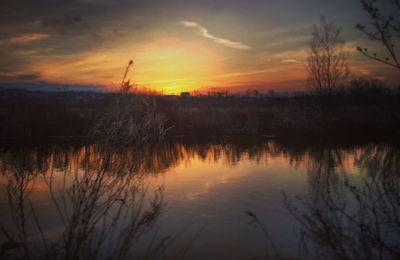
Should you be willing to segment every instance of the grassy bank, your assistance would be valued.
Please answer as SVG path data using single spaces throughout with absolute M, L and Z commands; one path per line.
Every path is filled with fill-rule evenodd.
M 293 97 L 186 97 L 137 96 L 145 104 L 154 103 L 156 112 L 166 117 L 165 128 L 169 129 L 166 137 L 187 136 L 191 137 L 212 136 L 274 135 L 279 136 L 375 136 L 398 135 L 400 127 L 400 95 L 379 93 L 371 95 L 349 94 L 332 97 L 301 96 Z M 38 92 L 16 91 L 1 91 L 0 96 L 0 137 L 4 139 L 13 138 L 62 137 L 78 136 L 83 137 L 89 134 L 92 126 L 105 114 L 115 95 L 110 93 L 76 92 Z

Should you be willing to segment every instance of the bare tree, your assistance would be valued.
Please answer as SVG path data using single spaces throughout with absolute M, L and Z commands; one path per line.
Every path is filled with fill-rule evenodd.
M 308 58 L 305 66 L 309 75 L 308 82 L 309 86 L 319 95 L 326 95 L 330 96 L 337 92 L 344 84 L 347 80 L 349 75 L 348 62 L 347 63 L 348 53 L 345 49 L 344 42 L 341 37 L 341 29 L 331 21 L 321 16 L 320 23 L 314 26 L 314 30 L 312 38 L 310 42 L 310 48 Z
M 398 13 L 395 17 L 383 14 L 383 11 L 377 7 L 377 0 L 361 0 L 362 7 L 369 15 L 371 22 L 370 26 L 367 27 L 358 23 L 356 27 L 367 35 L 370 40 L 378 42 L 382 44 L 386 53 L 383 57 L 374 52 L 372 53 L 366 48 L 358 46 L 357 50 L 365 56 L 374 60 L 395 68 L 400 69 L 400 54 L 398 50 L 400 43 L 400 0 L 389 0 L 392 4 L 393 8 L 391 9 L 393 13 Z

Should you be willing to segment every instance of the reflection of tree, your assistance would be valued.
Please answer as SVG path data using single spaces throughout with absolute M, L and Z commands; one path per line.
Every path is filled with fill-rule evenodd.
M 11 212 L 11 217 L 16 229 L 16 236 L 12 237 L 10 233 L 6 230 L 4 226 L 0 226 L 2 231 L 12 245 L 17 245 L 21 247 L 25 255 L 30 255 L 30 248 L 28 247 L 27 232 L 27 228 L 25 220 L 27 213 L 27 206 L 25 202 L 31 191 L 32 187 L 32 183 L 34 179 L 36 174 L 29 171 L 25 171 L 22 169 L 17 169 L 11 176 L 7 176 L 8 185 L 7 186 L 7 197 Z
M 258 160 L 266 153 L 268 148 L 265 142 L 256 142 L 258 143 L 250 142 L 246 143 L 232 142 L 207 142 L 205 143 L 197 143 L 181 144 L 183 149 L 186 153 L 192 157 L 197 155 L 201 160 L 208 161 L 217 162 L 223 160 L 233 165 L 246 158 L 253 160 Z
M 399 185 L 397 174 L 400 169 L 400 151 L 392 145 L 348 145 L 333 143 L 299 143 L 274 140 L 256 142 L 189 142 L 161 143 L 151 146 L 139 147 L 127 146 L 120 150 L 93 145 L 62 146 L 56 145 L 22 149 L 4 149 L 0 156 L 0 168 L 2 177 L 6 178 L 8 199 L 12 215 L 13 226 L 2 225 L 0 232 L 7 238 L 1 249 L 0 256 L 27 258 L 31 255 L 47 258 L 90 259 L 109 256 L 113 259 L 130 258 L 129 251 L 138 239 L 151 228 L 162 210 L 162 194 L 159 189 L 148 204 L 144 178 L 145 174 L 159 174 L 180 163 L 196 159 L 214 162 L 223 161 L 233 165 L 245 159 L 259 162 L 270 157 L 283 157 L 294 167 L 302 166 L 308 170 L 309 190 L 297 204 L 286 201 L 289 208 L 302 226 L 307 241 L 313 241 L 312 245 L 320 249 L 315 258 L 369 258 L 380 253 L 384 256 L 397 256 L 396 240 L 399 236 Z M 40 180 L 44 180 L 63 228 L 56 238 L 50 237 L 42 219 L 43 214 L 37 208 L 31 197 L 33 187 Z M 356 166 L 366 172 L 364 184 L 351 185 L 351 178 L 345 175 L 347 157 L 352 157 Z M 155 259 L 164 253 L 165 244 L 155 245 L 156 250 L 147 251 Z
M 35 258 L 54 259 L 96 259 L 100 258 L 115 259 L 125 259 L 129 257 L 130 250 L 136 241 L 153 226 L 162 210 L 163 203 L 162 196 L 162 190 L 157 190 L 151 201 L 147 203 L 146 187 L 142 181 L 142 176 L 136 168 L 131 168 L 131 161 L 121 156 L 117 161 L 114 153 L 107 149 L 100 149 L 93 147 L 86 148 L 64 158 L 56 153 L 49 157 L 44 155 L 45 160 L 39 159 L 39 153 L 26 153 L 23 160 L 17 160 L 11 165 L 6 159 L 2 161 L 2 173 L 7 179 L 6 191 L 13 223 L 12 227 L 0 224 L 1 232 L 7 240 L 2 245 L 0 256 L 12 259 L 31 259 Z M 61 234 L 55 238 L 51 237 L 43 228 L 43 222 L 37 209 L 29 196 L 32 188 L 39 175 L 44 179 L 48 186 L 48 190 L 54 204 L 63 227 Z M 66 158 L 72 164 L 68 167 L 64 167 L 62 172 L 53 170 Z M 43 161 L 48 162 L 53 157 L 53 161 L 43 168 L 39 167 Z M 4 158 L 21 158 L 8 153 Z M 72 162 L 78 160 L 79 167 L 74 168 Z M 40 239 L 35 238 L 34 234 L 40 234 Z M 33 157 L 38 160 L 25 160 Z M 128 168 L 133 171 L 125 172 Z M 39 169 L 46 169 L 41 173 Z
M 294 167 L 303 166 L 307 168 L 311 174 L 315 172 L 326 172 L 335 171 L 342 167 L 344 157 L 354 157 L 360 161 L 355 151 L 360 148 L 372 157 L 371 149 L 386 149 L 387 146 L 366 146 L 362 144 L 350 144 L 311 142 L 307 143 L 276 140 L 257 140 L 245 142 L 232 140 L 228 142 L 206 142 L 202 141 L 196 142 L 179 141 L 161 143 L 139 147 L 135 146 L 127 146 L 122 149 L 105 148 L 101 146 L 92 145 L 82 146 L 64 146 L 54 145 L 24 149 L 9 149 L 0 153 L 0 167 L 4 169 L 10 168 L 28 167 L 41 172 L 45 172 L 52 168 L 62 171 L 72 167 L 78 168 L 86 165 L 92 167 L 102 167 L 109 171 L 116 172 L 117 167 L 122 173 L 131 172 L 143 172 L 155 174 L 165 171 L 183 161 L 189 161 L 196 158 L 206 161 L 217 162 L 222 160 L 233 165 L 245 159 L 249 159 L 258 163 L 269 157 L 284 157 Z M 100 165 L 98 158 L 108 153 L 112 155 Z M 377 158 L 381 163 L 386 161 Z M 89 154 L 91 158 L 86 158 Z
M 392 145 L 379 144 L 377 145 L 369 145 L 364 148 L 356 158 L 356 163 L 359 167 L 363 167 L 367 169 L 369 174 L 374 175 L 379 175 L 381 179 L 385 179 L 386 175 L 392 176 L 397 173 L 400 173 L 400 148 Z
M 398 259 L 400 255 L 400 181 L 399 177 L 400 157 L 400 152 L 396 147 L 385 145 L 368 145 L 359 152 L 355 151 L 355 164 L 367 173 L 359 184 L 346 175 L 336 180 L 341 192 L 334 192 L 326 187 L 326 183 L 317 181 L 322 175 L 335 174 L 335 163 L 340 161 L 337 156 L 326 156 L 318 157 L 326 167 L 313 167 L 310 177 L 312 185 L 309 194 L 298 198 L 297 204 L 285 197 L 285 203 L 290 211 L 300 224 L 305 244 L 305 249 L 310 249 L 308 257 L 313 257 L 317 259 Z
M 8 149 L 0 153 L 0 168 L 2 172 L 9 171 L 15 171 L 22 169 L 44 173 L 51 169 L 59 171 L 63 171 L 74 168 L 75 169 L 87 167 L 100 170 L 101 169 L 114 173 L 141 172 L 147 172 L 156 173 L 161 172 L 174 165 L 185 156 L 182 151 L 182 147 L 165 143 L 161 143 L 156 145 L 140 147 L 128 146 L 120 150 L 93 145 L 83 146 L 65 146 L 51 145 L 40 147 L 17 149 Z
M 206 161 L 214 162 L 223 161 L 234 165 L 246 158 L 258 163 L 271 157 L 285 157 L 293 167 L 304 166 L 309 169 L 310 174 L 317 171 L 326 172 L 341 167 L 343 159 L 353 153 L 361 145 L 348 145 L 317 143 L 284 142 L 279 140 L 257 140 L 246 142 L 232 140 L 228 142 L 181 142 L 159 143 L 155 145 L 149 145 L 141 147 L 127 146 L 122 149 L 105 148 L 101 146 L 92 145 L 84 146 L 60 146 L 54 145 L 15 150 L 11 149 L 3 151 L 0 155 L 0 166 L 4 169 L 11 169 L 21 167 L 28 167 L 41 172 L 45 172 L 52 168 L 61 171 L 71 168 L 82 168 L 86 166 L 97 168 L 102 167 L 107 171 L 124 173 L 129 172 L 142 172 L 156 174 L 167 170 L 183 161 L 189 161 L 196 158 Z M 107 153 L 111 154 L 107 160 L 97 159 Z
M 308 167 L 309 181 L 310 188 L 313 194 L 318 194 L 322 196 L 325 194 L 340 193 L 340 189 L 339 180 L 340 177 L 337 171 L 342 165 L 344 157 L 347 155 L 345 150 L 338 149 L 337 147 L 328 146 L 326 147 L 322 147 L 317 150 L 314 150 L 309 153 Z M 316 202 L 320 199 L 317 197 L 313 199 Z

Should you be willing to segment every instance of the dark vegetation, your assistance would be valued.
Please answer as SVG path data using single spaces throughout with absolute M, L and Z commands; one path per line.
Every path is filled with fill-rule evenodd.
M 66 137 L 87 137 L 93 134 L 94 124 L 109 130 L 118 123 L 120 127 L 113 130 L 111 134 L 122 137 L 118 130 L 130 128 L 133 134 L 144 136 L 140 132 L 153 133 L 154 137 L 166 135 L 167 138 L 178 136 L 198 137 L 203 136 L 274 135 L 278 136 L 297 135 L 314 136 L 397 135 L 400 124 L 400 92 L 396 89 L 385 87 L 382 82 L 375 80 L 356 79 L 351 82 L 349 87 L 337 94 L 328 96 L 320 96 L 306 93 L 296 96 L 280 95 L 236 96 L 220 96 L 168 97 L 133 94 L 82 92 L 36 92 L 9 90 L 0 91 L 0 135 L 2 139 L 17 138 Z M 123 95 L 129 109 L 122 113 L 108 109 Z M 105 114 L 118 113 L 122 118 L 113 116 L 114 121 L 106 120 Z M 148 117 L 148 124 L 135 128 L 131 125 L 138 125 Z M 130 126 L 125 122 L 131 120 Z M 116 118 L 121 120 L 116 123 Z

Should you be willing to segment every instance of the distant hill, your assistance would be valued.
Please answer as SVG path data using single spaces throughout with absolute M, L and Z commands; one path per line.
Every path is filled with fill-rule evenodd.
M 0 91 L 5 90 L 19 90 L 34 91 L 57 92 L 79 91 L 102 92 L 108 92 L 108 90 L 101 86 L 91 85 L 66 85 L 54 84 L 43 82 L 45 83 L 0 83 Z

